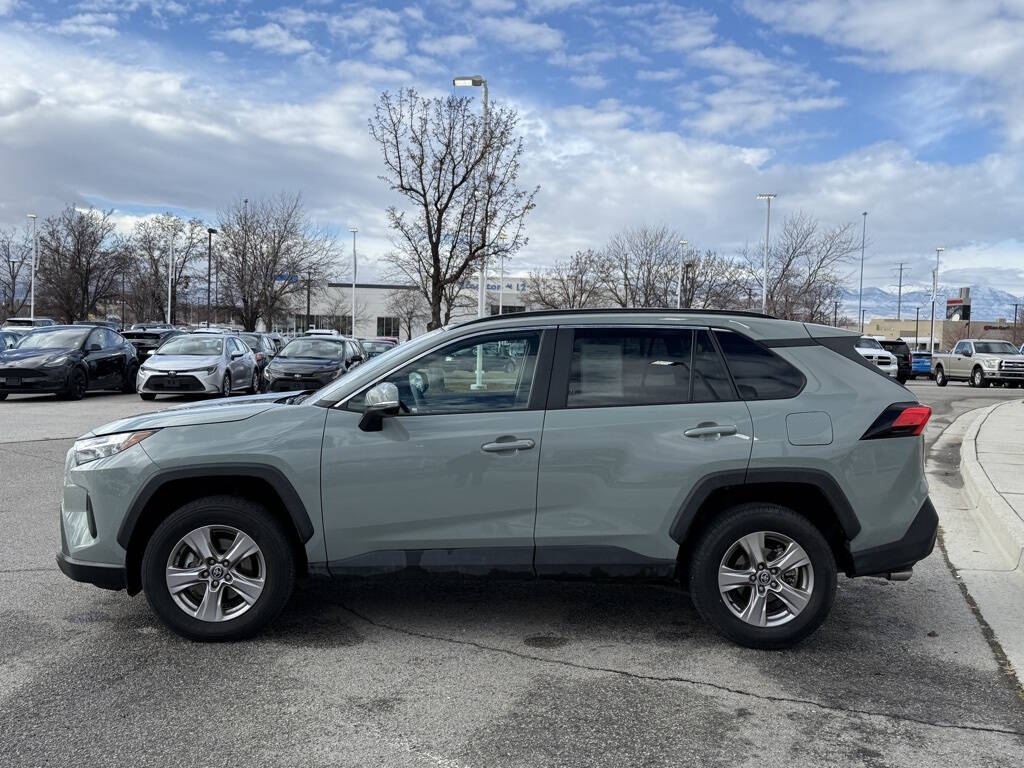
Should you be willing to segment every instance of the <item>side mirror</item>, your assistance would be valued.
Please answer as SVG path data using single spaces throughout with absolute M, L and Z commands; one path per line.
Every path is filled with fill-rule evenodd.
M 231 356 L 232 361 L 233 360 L 238 359 L 242 357 L 244 353 L 238 352 L 233 352 Z
M 393 383 L 384 382 L 376 385 L 366 392 L 364 401 L 365 409 L 359 424 L 360 430 L 368 432 L 382 430 L 384 416 L 394 416 L 398 414 L 400 405 L 400 399 L 398 389 Z
M 973 354 L 972 350 L 968 348 L 964 350 L 963 355 L 966 357 L 971 357 L 974 355 Z
M 102 346 L 97 343 L 93 343 L 88 346 L 87 351 L 91 352 L 102 351 Z

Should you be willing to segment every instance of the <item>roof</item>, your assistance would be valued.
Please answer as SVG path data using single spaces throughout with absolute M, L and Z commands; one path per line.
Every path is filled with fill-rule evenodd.
M 541 310 L 525 312 L 507 313 L 500 315 L 494 315 L 473 319 L 459 325 L 466 325 L 491 321 L 538 317 L 543 318 L 550 318 L 560 316 L 567 316 L 572 318 L 584 316 L 603 316 L 607 315 L 618 316 L 642 314 L 653 315 L 677 315 L 681 316 L 704 315 L 718 317 L 742 317 L 775 320 L 773 316 L 757 312 L 733 310 L 699 309 L 629 308 L 593 308 L 591 309 Z

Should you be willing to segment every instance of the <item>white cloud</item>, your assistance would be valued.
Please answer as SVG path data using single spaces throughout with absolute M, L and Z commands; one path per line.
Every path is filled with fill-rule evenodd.
M 605 88 L 609 81 L 604 77 L 598 74 L 589 74 L 587 75 L 574 75 L 569 78 L 572 83 L 578 87 L 589 90 L 597 90 Z
M 0 84 L 0 118 L 9 117 L 38 104 L 42 95 L 34 89 L 12 83 Z
M 477 46 L 477 42 L 474 36 L 461 34 L 453 34 L 436 37 L 429 37 L 421 39 L 418 44 L 419 48 L 429 54 L 442 56 L 447 54 L 456 56 Z
M 682 73 L 680 69 L 676 68 L 671 68 L 660 70 L 641 70 L 637 71 L 636 76 L 638 80 L 658 82 L 666 82 L 676 80 L 680 77 Z
M 404 38 L 398 37 L 379 39 L 374 41 L 370 49 L 372 55 L 376 58 L 387 61 L 402 57 L 407 53 L 407 47 Z
M 59 34 L 70 36 L 79 36 L 94 39 L 107 39 L 117 36 L 118 32 L 115 26 L 119 19 L 114 13 L 82 13 L 61 20 L 53 30 Z
M 562 32 L 543 23 L 537 23 L 514 17 L 490 17 L 479 20 L 477 25 L 482 32 L 516 50 L 529 51 L 551 51 L 561 48 L 563 44 Z
M 256 28 L 247 28 L 239 27 L 216 34 L 216 38 L 235 42 L 249 44 L 259 49 L 283 55 L 288 55 L 305 53 L 313 50 L 313 44 L 309 41 L 295 36 L 279 24 L 271 22 Z
M 486 13 L 502 13 L 513 10 L 516 6 L 515 0 L 471 0 L 470 5 L 474 10 Z
M 17 0 L 0 0 L 0 16 L 8 15 L 13 11 L 18 4 Z

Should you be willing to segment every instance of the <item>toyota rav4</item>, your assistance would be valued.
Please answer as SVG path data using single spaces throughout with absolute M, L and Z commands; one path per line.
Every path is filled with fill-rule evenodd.
M 221 400 L 136 416 L 97 428 L 76 442 L 66 458 L 58 564 L 70 578 L 145 596 L 163 623 L 187 638 L 224 641 L 253 634 L 273 620 L 286 604 L 297 576 L 379 573 L 404 569 L 559 577 L 677 579 L 685 585 L 700 614 L 722 634 L 743 645 L 768 648 L 790 646 L 817 629 L 831 609 L 839 573 L 904 578 L 933 548 L 938 523 L 923 472 L 923 431 L 931 411 L 857 352 L 857 334 L 752 314 L 658 310 L 596 311 L 506 314 L 432 332 L 384 353 L 316 391 Z

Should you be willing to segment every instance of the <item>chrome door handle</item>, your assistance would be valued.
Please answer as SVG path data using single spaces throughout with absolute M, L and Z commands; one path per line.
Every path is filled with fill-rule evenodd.
M 734 435 L 739 431 L 735 425 L 703 425 L 683 431 L 685 436 L 693 438 L 717 436 L 727 436 Z
M 510 452 L 532 449 L 536 443 L 531 439 L 512 439 L 503 441 L 499 439 L 498 441 L 482 444 L 481 449 L 485 452 L 495 453 Z

